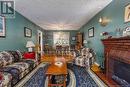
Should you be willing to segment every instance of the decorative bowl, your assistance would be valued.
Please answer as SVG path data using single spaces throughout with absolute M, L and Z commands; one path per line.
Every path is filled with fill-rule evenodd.
M 64 64 L 60 61 L 58 61 L 54 63 L 56 66 L 62 66 Z

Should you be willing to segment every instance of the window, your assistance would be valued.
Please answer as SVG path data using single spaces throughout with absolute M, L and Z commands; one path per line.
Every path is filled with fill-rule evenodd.
M 59 45 L 69 45 L 69 39 L 70 33 L 68 32 L 53 32 L 53 37 L 54 43 L 53 41 L 54 46 Z

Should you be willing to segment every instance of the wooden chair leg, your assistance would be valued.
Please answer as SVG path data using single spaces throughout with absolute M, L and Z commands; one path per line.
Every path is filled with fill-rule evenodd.
M 49 84 L 51 84 L 51 76 L 49 74 L 48 77 L 48 87 L 51 87 Z
M 66 87 L 66 81 L 67 75 L 65 75 L 64 78 L 64 84 L 63 82 L 64 86 L 62 87 Z

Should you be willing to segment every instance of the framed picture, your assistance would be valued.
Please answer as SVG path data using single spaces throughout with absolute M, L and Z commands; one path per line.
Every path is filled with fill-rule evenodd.
M 31 37 L 32 35 L 32 30 L 26 27 L 24 27 L 24 33 L 25 37 Z
M 90 27 L 92 28 L 88 29 L 88 37 L 94 37 L 94 27 Z
M 129 22 L 130 20 L 130 4 L 129 4 L 127 5 L 126 5 L 125 9 L 125 13 L 124 18 L 125 22 Z
M 72 38 L 72 41 L 75 41 L 76 39 L 76 37 L 74 35 Z
M 6 36 L 5 31 L 5 17 L 1 16 L 0 17 L 0 37 L 5 37 Z

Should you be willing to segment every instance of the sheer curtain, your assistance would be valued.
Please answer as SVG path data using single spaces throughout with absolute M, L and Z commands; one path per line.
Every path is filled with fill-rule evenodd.
M 54 46 L 59 45 L 69 45 L 69 43 L 70 33 L 68 32 L 53 32 L 53 44 Z

